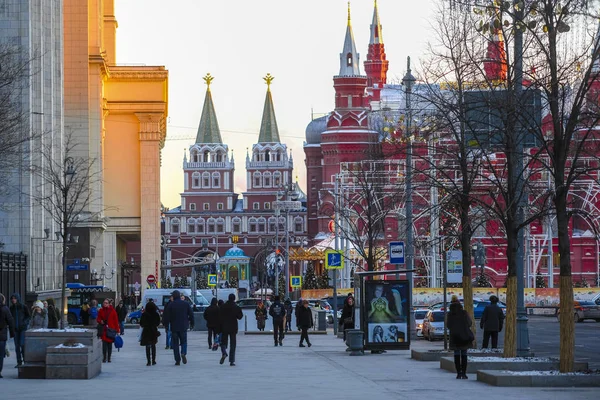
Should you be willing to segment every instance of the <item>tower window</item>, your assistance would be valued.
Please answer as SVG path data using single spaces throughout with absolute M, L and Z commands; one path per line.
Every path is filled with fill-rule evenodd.
M 347 66 L 352 66 L 353 62 L 352 55 L 353 54 L 349 53 L 347 55 Z

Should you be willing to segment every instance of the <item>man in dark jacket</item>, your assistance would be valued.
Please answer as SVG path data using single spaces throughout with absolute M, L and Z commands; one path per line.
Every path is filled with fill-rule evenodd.
M 17 359 L 17 367 L 22 364 L 24 357 L 24 350 L 25 332 L 29 324 L 30 318 L 30 313 L 27 307 L 21 303 L 21 299 L 19 293 L 14 293 L 11 297 L 10 311 L 14 320 L 15 328 L 14 342 Z
M 124 335 L 124 325 L 127 314 L 127 309 L 124 304 L 124 300 L 121 300 L 116 308 L 117 315 L 119 322 L 120 331 L 120 335 Z
M 176 363 L 174 364 L 178 366 L 182 360 L 185 365 L 187 362 L 187 331 L 190 325 L 194 325 L 194 317 L 191 306 L 185 301 L 181 301 L 181 296 L 179 290 L 172 291 L 173 301 L 165 309 L 163 316 L 163 325 L 167 326 L 168 324 L 171 334 L 172 346 Z M 181 355 L 179 346 L 181 342 Z
M 296 325 L 299 332 L 300 330 L 299 319 L 299 315 L 300 311 L 303 306 L 303 300 L 304 299 L 300 298 L 296 305 L 295 309 Z
M 0 293 L 0 378 L 2 378 L 1 372 L 2 372 L 5 355 L 6 347 L 6 343 L 8 339 L 7 334 L 7 327 L 10 337 L 14 337 L 15 333 L 13 317 L 9 309 L 5 303 L 5 299 L 4 295 Z
M 208 332 L 208 345 L 209 349 L 212 349 L 213 343 L 213 338 L 216 342 L 216 337 L 218 332 L 219 324 L 219 308 L 217 305 L 217 299 L 213 297 L 210 306 L 205 310 L 203 315 L 205 320 L 206 320 Z
M 286 313 L 284 306 L 281 304 L 279 296 L 275 296 L 274 301 L 269 310 L 269 315 L 273 318 L 274 334 L 274 345 L 277 346 L 277 345 L 282 346 L 282 342 L 284 334 L 284 328 L 283 324 Z
M 291 326 L 292 314 L 294 311 L 291 301 L 288 297 L 284 302 L 284 306 L 286 314 L 285 332 L 291 331 L 292 330 Z
M 493 294 L 490 298 L 490 304 L 485 307 L 480 322 L 480 328 L 484 330 L 482 348 L 487 348 L 491 336 L 492 342 L 492 349 L 496 349 L 498 344 L 498 333 L 502 330 L 504 318 L 504 314 L 501 308 L 497 305 L 499 298 Z
M 219 364 L 223 364 L 227 356 L 227 352 L 228 340 L 230 344 L 229 357 L 230 366 L 235 366 L 236 337 L 238 330 L 238 320 L 243 319 L 243 314 L 242 310 L 235 302 L 235 294 L 231 293 L 228 297 L 228 301 L 219 308 L 219 319 L 221 327 L 221 339 L 220 343 L 222 354 Z

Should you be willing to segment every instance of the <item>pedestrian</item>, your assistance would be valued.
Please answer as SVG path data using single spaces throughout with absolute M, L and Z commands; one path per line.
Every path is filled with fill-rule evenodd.
M 284 306 L 280 303 L 280 298 L 278 295 L 274 297 L 274 302 L 271 306 L 269 310 L 269 315 L 273 318 L 274 334 L 274 342 L 275 348 L 277 345 L 282 346 L 282 342 L 284 334 L 284 329 L 285 310 Z
M 89 301 L 84 301 L 84 303 L 80 310 L 80 315 L 82 322 L 83 326 L 88 326 L 90 322 L 90 310 L 91 308 L 88 302 Z
M 32 307 L 31 318 L 28 326 L 28 330 L 39 329 L 46 329 L 48 326 L 48 316 L 46 311 L 44 308 L 43 302 L 38 300 L 34 304 Z
M 229 343 L 229 358 L 230 366 L 235 366 L 236 336 L 238 332 L 238 320 L 242 320 L 243 316 L 242 310 L 235 302 L 235 294 L 230 293 L 228 297 L 228 301 L 219 308 L 219 318 L 221 326 L 221 336 L 220 343 L 222 355 L 220 360 L 220 364 L 223 364 L 227 356 L 227 348 Z
M 147 362 L 147 366 L 156 365 L 156 345 L 160 334 L 158 327 L 160 324 L 160 316 L 157 308 L 154 302 L 149 302 L 141 316 L 140 322 L 140 326 L 142 329 L 140 344 L 141 346 L 145 346 Z
M 308 308 L 309 304 L 307 300 L 303 300 L 303 304 L 301 308 L 298 313 L 298 319 L 299 319 L 298 323 L 301 329 L 301 335 L 300 340 L 299 347 L 305 347 L 303 343 L 305 339 L 306 340 L 308 347 L 312 347 L 308 335 L 308 330 L 314 326 L 312 315 L 312 311 Z
M 296 325 L 296 326 L 299 332 L 301 330 L 300 328 L 298 315 L 300 310 L 303 306 L 303 300 L 304 299 L 300 298 L 296 305 L 295 309 Z
M 291 326 L 292 314 L 294 310 L 290 299 L 288 298 L 287 298 L 284 303 L 285 312 L 286 316 L 285 323 L 285 332 L 292 331 Z
M 354 298 L 351 296 L 347 296 L 344 302 L 344 307 L 343 307 L 339 323 L 343 332 L 343 340 L 346 341 L 346 329 L 354 329 Z
M 123 301 L 121 300 L 117 306 L 116 309 L 117 314 L 119 322 L 120 334 L 123 335 L 124 333 L 124 325 L 127 314 L 127 310 L 125 306 Z
M 211 300 L 210 306 L 205 310 L 203 316 L 206 321 L 208 333 L 208 345 L 209 349 L 213 349 L 213 339 L 216 344 L 216 340 L 219 328 L 219 308 L 217 305 L 217 300 L 214 296 Z
M 90 316 L 90 322 L 92 327 L 95 328 L 97 327 L 98 307 L 98 303 L 96 299 L 92 299 L 89 312 Z
M 503 311 L 497 304 L 499 300 L 497 296 L 493 295 L 489 298 L 491 304 L 487 305 L 484 310 L 480 322 L 480 328 L 483 329 L 483 339 L 482 348 L 487 349 L 490 337 L 492 340 L 492 349 L 496 349 L 498 345 L 498 340 L 499 332 L 502 332 L 503 322 L 505 317 Z
M 447 316 L 447 327 L 450 333 L 450 349 L 454 351 L 454 361 L 457 373 L 456 379 L 468 379 L 466 374 L 467 368 L 467 350 L 471 347 L 474 337 L 470 328 L 472 324 L 472 320 L 463 308 L 456 295 L 453 295 Z
M 56 307 L 54 301 L 55 300 L 51 298 L 47 300 L 48 308 L 47 306 L 48 320 L 48 328 L 51 329 L 58 329 L 61 318 L 60 313 Z
M 24 357 L 24 350 L 25 332 L 29 324 L 30 318 L 30 312 L 26 306 L 21 303 L 21 299 L 19 293 L 14 293 L 11 297 L 11 303 L 9 308 L 13 318 L 15 327 L 14 343 L 17 360 L 17 364 L 16 368 L 22 365 Z
M 0 293 L 0 378 L 2 378 L 2 372 L 4 360 L 6 353 L 6 345 L 8 338 L 9 334 L 11 338 L 15 336 L 15 327 L 13 318 L 11 313 L 9 309 L 5 303 L 5 296 Z
M 165 349 L 172 349 L 171 342 L 171 331 L 169 326 L 163 319 L 163 324 L 165 331 L 166 340 L 166 344 Z M 173 300 L 173 296 L 171 295 L 168 302 L 167 303 L 164 307 L 163 316 L 166 311 Z M 150 301 L 152 300 L 151 298 Z
M 266 323 L 267 318 L 268 320 L 267 314 L 267 310 L 263 302 L 259 300 L 256 308 L 255 309 L 255 316 L 257 323 L 257 327 L 259 331 L 264 331 Z
M 97 314 L 97 335 L 102 339 L 103 363 L 111 363 L 111 359 L 113 343 L 116 336 L 119 332 L 119 323 L 117 314 L 115 310 L 108 299 L 104 299 L 101 308 Z
M 175 289 L 172 293 L 173 300 L 165 310 L 163 314 L 163 324 L 168 324 L 171 334 L 171 346 L 173 350 L 176 366 L 180 365 L 183 360 L 183 364 L 187 364 L 187 332 L 191 324 L 194 325 L 194 317 L 191 306 L 186 301 L 182 301 L 180 292 Z

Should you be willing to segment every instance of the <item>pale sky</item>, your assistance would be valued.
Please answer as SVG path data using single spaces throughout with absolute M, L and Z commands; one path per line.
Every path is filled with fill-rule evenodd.
M 246 187 L 245 160 L 246 152 L 258 139 L 266 88 L 262 77 L 270 72 L 275 78 L 271 88 L 281 141 L 293 150 L 294 164 L 302 188 L 306 193 L 303 144 L 306 126 L 311 120 L 311 110 L 321 115 L 332 110 L 334 106 L 333 76 L 339 72 L 339 54 L 342 50 L 347 21 L 347 0 L 115 0 L 115 13 L 119 26 L 117 32 L 117 63 L 125 64 L 165 65 L 169 72 L 169 113 L 166 144 L 162 153 L 161 184 L 161 200 L 166 207 L 173 208 L 180 204 L 179 194 L 183 189 L 182 155 L 195 140 L 206 89 L 202 76 L 210 72 L 215 78 L 211 86 L 213 99 L 223 141 L 233 149 L 236 163 L 236 192 L 241 193 Z M 424 54 L 427 40 L 431 40 L 430 23 L 435 0 L 379 0 L 378 5 L 387 57 L 390 62 L 388 83 L 400 81 L 406 70 L 406 57 L 410 55 L 415 65 Z M 363 75 L 373 12 L 373 0 L 353 0 L 351 4 L 352 25 Z

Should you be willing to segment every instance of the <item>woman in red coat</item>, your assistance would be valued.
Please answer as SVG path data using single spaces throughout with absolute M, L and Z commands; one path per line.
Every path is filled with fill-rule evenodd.
M 103 343 L 103 362 L 111 362 L 112 346 L 114 339 L 107 336 L 107 332 L 108 328 L 113 329 L 118 336 L 119 328 L 119 323 L 116 311 L 110 304 L 108 299 L 105 299 L 102 304 L 102 308 L 99 310 L 97 318 L 98 326 L 103 328 L 97 329 Z

